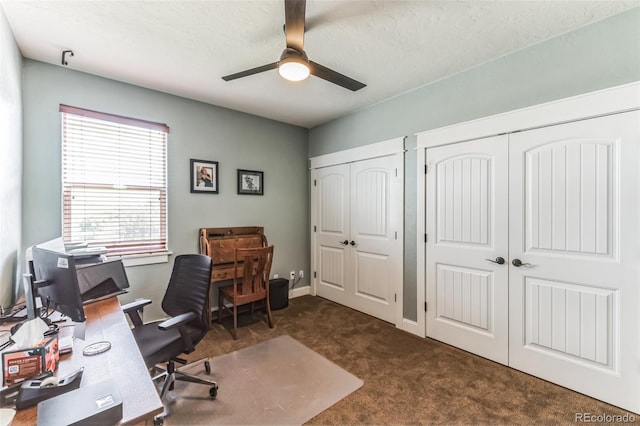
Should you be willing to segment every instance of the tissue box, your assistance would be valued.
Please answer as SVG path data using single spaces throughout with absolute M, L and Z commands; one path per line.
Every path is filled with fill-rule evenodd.
M 3 386 L 11 386 L 33 377 L 40 375 L 46 371 L 56 372 L 59 360 L 58 340 L 57 336 L 48 337 L 43 340 L 35 347 L 18 349 L 13 350 L 11 349 L 2 352 L 3 382 Z

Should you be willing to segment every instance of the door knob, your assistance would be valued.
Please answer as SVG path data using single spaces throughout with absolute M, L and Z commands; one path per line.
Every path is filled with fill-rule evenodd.
M 529 263 L 524 263 L 520 261 L 522 260 L 515 258 L 517 259 L 513 259 L 512 264 L 516 267 L 527 266 L 531 266 L 531 264 Z
M 356 245 L 355 241 L 352 240 L 349 244 L 352 246 L 355 246 Z
M 343 240 L 345 241 L 341 241 L 340 244 L 343 245 L 348 245 L 349 243 L 349 241 L 347 240 Z
M 499 264 L 501 265 L 505 263 L 505 259 L 502 257 L 496 257 L 496 259 L 494 260 L 490 259 L 486 259 L 486 260 L 494 263 Z

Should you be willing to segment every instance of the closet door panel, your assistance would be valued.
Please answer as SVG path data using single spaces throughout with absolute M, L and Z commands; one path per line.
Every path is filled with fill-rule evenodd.
M 402 177 L 397 175 L 398 157 L 394 155 L 351 163 L 351 240 L 354 288 L 354 305 L 356 309 L 389 322 L 395 322 L 396 309 L 395 292 L 395 280 L 402 276 L 402 250 L 398 245 L 397 233 L 402 231 L 397 221 L 397 210 L 402 204 Z
M 524 215 L 526 234 L 525 244 L 527 251 L 552 251 L 559 254 L 614 256 L 613 250 L 616 235 L 611 232 L 616 225 L 617 207 L 614 180 L 616 169 L 614 160 L 617 156 L 619 142 L 611 139 L 571 139 L 550 143 L 524 152 L 525 163 L 524 198 L 527 205 Z M 518 139 L 518 135 L 514 135 L 514 140 Z
M 317 285 L 316 290 L 318 295 L 340 303 L 349 296 L 347 292 L 350 256 L 348 241 L 350 236 L 349 179 L 349 165 L 337 165 L 316 170 L 316 199 L 317 217 L 316 244 Z
M 427 336 L 461 348 L 504 364 L 508 362 L 508 239 L 506 223 L 508 218 L 508 140 L 505 135 L 475 141 L 428 149 L 426 159 L 429 170 L 427 174 L 427 210 L 426 290 L 428 307 L 426 317 Z M 501 264 L 494 262 L 499 256 L 505 261 Z
M 637 412 L 640 408 L 640 375 L 637 368 L 637 360 L 640 353 L 640 337 L 638 333 L 640 293 L 638 266 L 639 253 L 638 182 L 640 112 L 635 111 L 512 134 L 510 138 L 510 186 L 509 231 L 511 260 L 517 259 L 525 264 L 519 267 L 510 264 L 510 365 L 537 376 Z

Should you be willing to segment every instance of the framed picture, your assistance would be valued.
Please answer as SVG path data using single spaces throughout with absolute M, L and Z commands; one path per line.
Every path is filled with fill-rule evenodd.
M 238 194 L 257 195 L 264 195 L 264 173 L 260 171 L 243 170 L 239 169 L 237 171 L 237 190 Z
M 190 162 L 190 170 L 191 178 L 190 176 L 191 188 L 190 186 L 191 193 L 218 193 L 219 184 L 218 175 L 218 162 L 214 161 L 210 161 L 191 159 Z

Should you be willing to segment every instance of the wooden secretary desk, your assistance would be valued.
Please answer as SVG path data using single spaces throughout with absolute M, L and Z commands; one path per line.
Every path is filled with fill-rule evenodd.
M 233 267 L 235 251 L 236 248 L 258 248 L 267 246 L 267 239 L 264 233 L 263 227 L 222 227 L 220 228 L 200 228 L 200 253 L 208 256 L 212 258 L 213 264 L 211 279 L 212 283 L 228 280 L 233 278 L 234 274 Z M 243 274 L 240 268 L 238 273 Z
M 214 288 L 213 284 L 233 279 L 234 275 L 234 257 L 236 248 L 253 248 L 266 247 L 268 244 L 263 227 L 252 226 L 250 227 L 232 227 L 200 228 L 199 233 L 199 239 L 200 253 L 212 257 L 213 265 L 211 276 L 212 289 Z M 238 272 L 240 278 L 243 273 L 243 268 L 239 267 Z

